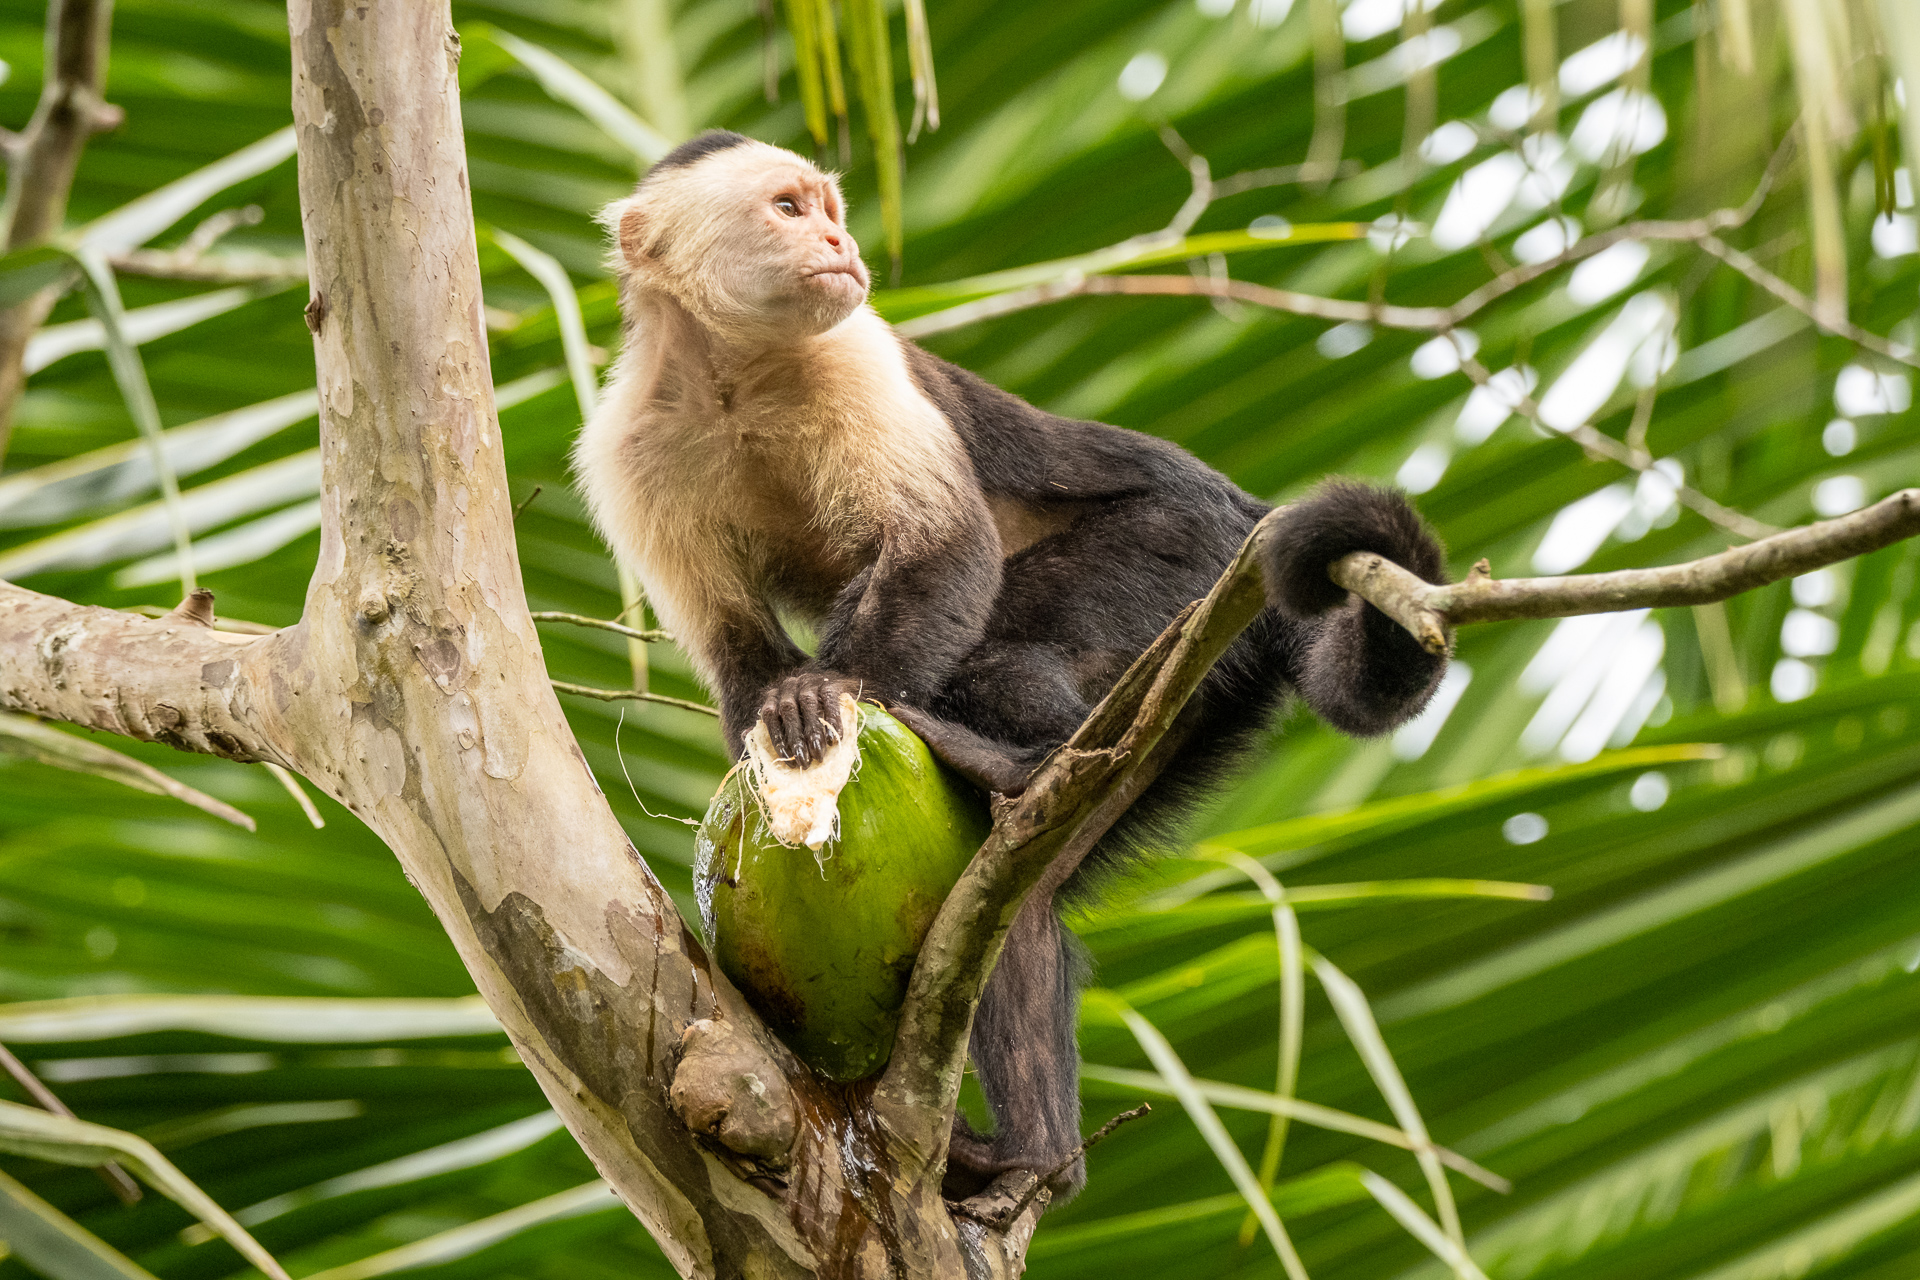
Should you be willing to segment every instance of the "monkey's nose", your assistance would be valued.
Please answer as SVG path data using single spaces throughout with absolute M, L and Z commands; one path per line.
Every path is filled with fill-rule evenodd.
M 839 248 L 843 245 L 840 237 L 829 232 L 824 238 L 829 245 L 835 248 Z

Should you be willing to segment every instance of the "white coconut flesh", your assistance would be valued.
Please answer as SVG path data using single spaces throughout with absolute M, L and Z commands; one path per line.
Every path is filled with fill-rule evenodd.
M 853 697 L 843 694 L 840 703 L 840 735 L 819 758 L 804 767 L 777 757 L 764 721 L 756 723 L 746 739 L 747 765 L 760 801 L 761 813 L 770 834 L 783 846 L 804 846 L 817 854 L 839 831 L 837 800 L 859 762 L 858 731 L 860 712 Z

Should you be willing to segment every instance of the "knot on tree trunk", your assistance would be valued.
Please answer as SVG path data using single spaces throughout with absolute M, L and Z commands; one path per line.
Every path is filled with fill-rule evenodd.
M 690 1024 L 682 1035 L 680 1060 L 669 1093 L 674 1110 L 692 1131 L 710 1136 L 733 1152 L 773 1163 L 783 1163 L 797 1132 L 797 1112 L 785 1075 L 766 1048 L 750 1032 L 722 1019 L 701 1019 Z

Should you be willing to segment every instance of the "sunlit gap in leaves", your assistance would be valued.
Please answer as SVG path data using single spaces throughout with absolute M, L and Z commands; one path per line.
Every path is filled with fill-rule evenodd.
M 1629 744 L 1658 707 L 1665 692 L 1666 678 L 1660 663 L 1665 651 L 1665 632 L 1646 610 L 1562 619 L 1523 672 L 1519 682 L 1524 693 L 1546 695 L 1520 736 L 1521 747 L 1532 756 L 1557 751 L 1561 758 L 1573 762 L 1591 759 L 1606 747 Z

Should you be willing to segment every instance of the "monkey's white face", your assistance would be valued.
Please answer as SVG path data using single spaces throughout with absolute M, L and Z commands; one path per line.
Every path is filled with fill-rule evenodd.
M 840 195 L 830 179 L 805 163 L 785 163 L 741 173 L 744 198 L 735 212 L 739 222 L 738 243 L 745 252 L 725 257 L 715 265 L 730 277 L 734 296 L 748 300 L 782 332 L 820 333 L 834 326 L 864 302 L 869 288 L 869 274 L 845 225 Z
M 755 142 L 719 151 L 645 185 L 619 220 L 623 259 L 643 279 L 669 292 L 698 317 L 735 340 L 778 343 L 825 332 L 854 312 L 867 298 L 870 276 L 845 225 L 842 199 L 834 180 L 794 153 Z

